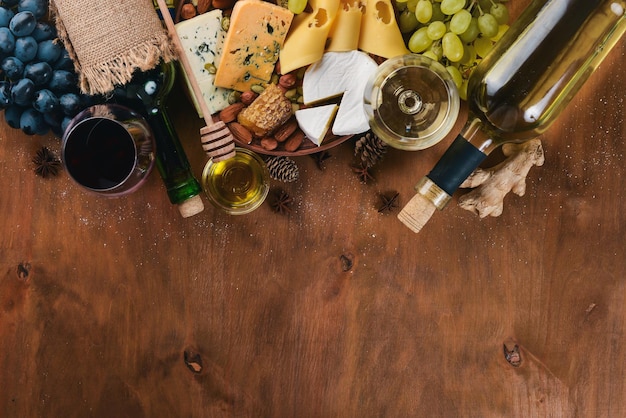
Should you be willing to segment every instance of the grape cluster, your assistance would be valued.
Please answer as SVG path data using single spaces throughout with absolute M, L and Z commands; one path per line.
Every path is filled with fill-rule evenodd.
M 502 0 L 394 0 L 399 13 L 398 22 L 400 29 L 407 41 L 407 48 L 414 53 L 419 53 L 442 63 L 451 75 L 459 89 L 461 98 L 467 99 L 467 81 L 473 69 L 492 48 L 508 28 L 509 12 Z
M 58 38 L 55 27 L 45 21 L 48 11 L 48 0 L 2 0 L 0 6 L 0 109 L 4 109 L 5 122 L 11 127 L 20 130 L 29 135 L 43 135 L 51 131 L 60 137 L 72 117 L 89 105 L 90 97 L 79 92 L 77 85 L 77 79 L 72 61 L 62 43 Z

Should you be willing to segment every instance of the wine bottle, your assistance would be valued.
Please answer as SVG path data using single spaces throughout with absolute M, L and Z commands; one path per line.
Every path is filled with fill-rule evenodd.
M 170 202 L 177 205 L 182 217 L 190 217 L 202 211 L 204 207 L 200 194 L 202 190 L 201 185 L 192 174 L 189 162 L 165 106 L 165 101 L 174 83 L 175 73 L 175 66 L 171 63 L 162 63 L 149 71 L 137 71 L 130 82 L 122 86 L 118 86 L 112 93 L 112 100 L 132 108 L 142 115 L 148 122 L 154 134 L 156 145 L 156 165 L 165 186 Z
M 476 68 L 469 80 L 467 100 L 469 112 L 467 121 L 460 133 L 435 166 L 415 187 L 417 193 L 398 215 L 398 219 L 415 232 L 419 232 L 437 209 L 442 210 L 462 183 L 494 149 L 507 142 L 522 142 L 537 136 L 546 130 L 570 101 L 595 69 L 624 34 L 626 27 L 626 0 L 533 0 L 491 51 Z

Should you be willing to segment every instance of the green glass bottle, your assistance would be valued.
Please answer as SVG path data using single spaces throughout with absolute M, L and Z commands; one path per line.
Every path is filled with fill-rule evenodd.
M 202 190 L 201 185 L 192 174 L 189 162 L 165 106 L 166 99 L 173 86 L 175 78 L 175 66 L 170 62 L 161 64 L 151 70 L 143 72 L 137 72 L 129 83 L 114 90 L 111 99 L 132 108 L 139 112 L 148 122 L 154 134 L 156 143 L 156 165 L 165 186 L 170 202 L 177 205 L 183 217 L 190 217 L 202 211 L 204 207 L 200 194 Z

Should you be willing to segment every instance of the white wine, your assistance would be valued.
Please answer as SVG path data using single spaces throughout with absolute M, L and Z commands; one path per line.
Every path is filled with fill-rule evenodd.
M 443 209 L 461 184 L 494 149 L 506 142 L 524 141 L 535 137 L 547 129 L 626 31 L 626 0 L 533 0 L 521 15 L 474 71 L 469 79 L 467 99 L 469 107 L 468 120 L 464 128 L 433 169 L 416 186 L 417 194 L 398 215 L 399 219 L 416 233 L 421 229 L 436 209 Z

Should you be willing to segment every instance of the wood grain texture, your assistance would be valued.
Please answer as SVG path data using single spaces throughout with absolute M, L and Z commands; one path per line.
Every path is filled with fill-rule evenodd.
M 84 193 L 71 183 L 66 173 L 47 180 L 34 175 L 30 159 L 42 144 L 58 152 L 59 140 L 53 137 L 27 137 L 0 124 L 0 231 L 0 416 L 5 417 L 611 417 L 626 416 L 626 344 L 626 268 L 624 238 L 626 219 L 624 213 L 626 134 L 624 115 L 625 80 L 615 69 L 623 64 L 626 45 L 622 42 L 543 138 L 547 163 L 530 171 L 526 196 L 507 196 L 502 217 L 480 219 L 452 203 L 416 236 L 390 214 L 378 214 L 378 192 L 398 190 L 402 206 L 412 195 L 413 184 L 430 169 L 447 144 L 414 153 L 391 150 L 373 171 L 377 181 L 362 185 L 352 172 L 353 140 L 334 148 L 323 172 L 310 157 L 298 157 L 300 181 L 272 186 L 285 188 L 295 200 L 291 216 L 277 215 L 267 203 L 251 215 L 232 217 L 208 207 L 194 218 L 182 219 L 168 200 L 156 171 L 138 192 L 120 199 L 104 199 Z M 197 135 L 202 123 L 181 93 L 171 98 L 170 111 L 198 177 L 206 160 Z M 504 343 L 518 346 L 522 364 L 514 368 L 504 357 Z

